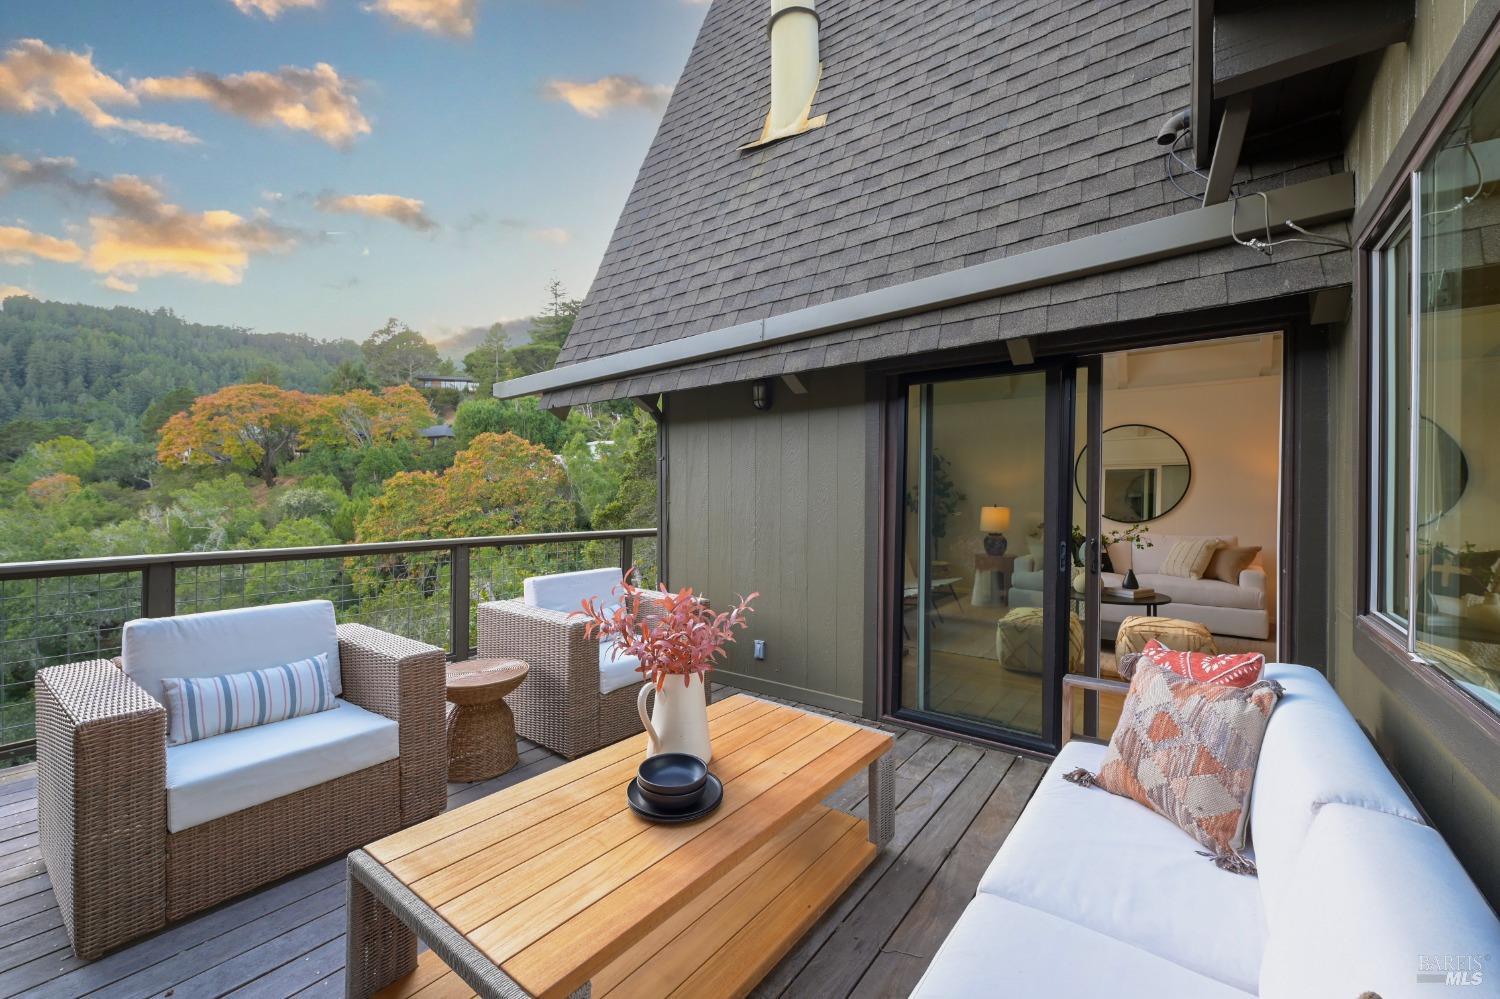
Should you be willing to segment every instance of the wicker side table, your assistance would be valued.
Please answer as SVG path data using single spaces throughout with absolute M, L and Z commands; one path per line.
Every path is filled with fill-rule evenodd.
M 511 769 L 518 760 L 514 716 L 503 698 L 524 681 L 530 669 L 526 662 L 510 659 L 475 659 L 449 665 L 445 695 L 449 703 L 447 726 L 450 782 L 470 782 L 491 779 Z

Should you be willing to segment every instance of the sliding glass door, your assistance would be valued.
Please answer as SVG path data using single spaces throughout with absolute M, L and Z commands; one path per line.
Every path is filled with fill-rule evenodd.
M 1063 671 L 1081 668 L 1081 602 L 1073 600 L 1074 564 L 1073 445 L 1081 381 L 1075 368 L 1056 367 L 912 377 L 901 385 L 901 474 L 899 561 L 899 624 L 892 629 L 898 644 L 891 698 L 898 716 L 1034 748 L 1051 749 L 1059 742 L 1058 691 Z

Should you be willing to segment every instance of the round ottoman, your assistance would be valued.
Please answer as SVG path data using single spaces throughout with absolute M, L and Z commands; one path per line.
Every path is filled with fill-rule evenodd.
M 1022 607 L 1013 609 L 996 621 L 996 651 L 1000 666 L 1012 672 L 1041 675 L 1044 660 L 1045 614 L 1041 608 Z M 1078 615 L 1069 613 L 1068 672 L 1082 672 L 1084 656 L 1084 634 Z
M 446 694 L 448 703 L 447 734 L 450 782 L 471 782 L 497 777 L 514 766 L 518 758 L 513 713 L 503 698 L 524 681 L 530 669 L 526 662 L 508 659 L 476 659 L 453 664 L 448 667 Z
M 1199 622 L 1163 617 L 1137 615 L 1126 617 L 1119 626 L 1114 647 L 1116 657 L 1140 652 L 1154 638 L 1173 651 L 1201 652 L 1217 655 L 1218 650 L 1209 629 Z

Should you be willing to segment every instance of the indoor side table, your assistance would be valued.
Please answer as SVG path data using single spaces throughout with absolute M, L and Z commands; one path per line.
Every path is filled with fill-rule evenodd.
M 448 666 L 446 697 L 450 704 L 447 725 L 450 782 L 471 782 L 485 780 L 498 776 L 514 767 L 518 758 L 514 717 L 503 698 L 523 682 L 530 671 L 527 662 L 511 659 L 473 659 Z
M 745 996 L 839 898 L 893 836 L 895 793 L 889 733 L 738 693 L 708 707 L 714 755 L 709 767 L 724 784 L 723 804 L 699 821 L 657 825 L 637 816 L 627 805 L 626 790 L 644 756 L 645 737 L 632 737 L 374 842 L 349 854 L 345 994 L 354 999 L 454 996 L 559 999 L 569 996 L 718 999 Z M 824 797 L 864 770 L 868 781 L 867 819 L 822 805 Z

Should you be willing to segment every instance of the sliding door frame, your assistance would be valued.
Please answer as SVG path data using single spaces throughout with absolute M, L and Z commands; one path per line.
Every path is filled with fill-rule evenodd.
M 1033 365 L 986 363 L 934 370 L 912 370 L 886 378 L 884 489 L 880 500 L 881 554 L 880 646 L 877 656 L 880 715 L 909 726 L 955 734 L 1040 755 L 1054 754 L 1061 743 L 1059 717 L 1062 677 L 1066 675 L 1073 566 L 1071 544 L 1075 412 L 1077 408 L 1076 373 L 1088 360 L 1050 358 Z M 945 382 L 1041 373 L 1044 377 L 1045 463 L 1038 473 L 1044 477 L 1044 598 L 1052 611 L 1044 637 L 1041 732 L 1033 735 L 900 703 L 905 579 L 907 467 L 909 390 L 919 386 L 919 408 L 923 414 L 918 463 L 918 522 L 917 607 L 918 686 L 923 687 L 930 665 L 925 654 L 930 633 L 929 615 L 922 612 L 930 595 L 929 550 L 927 497 L 930 493 L 932 406 L 931 385 Z

